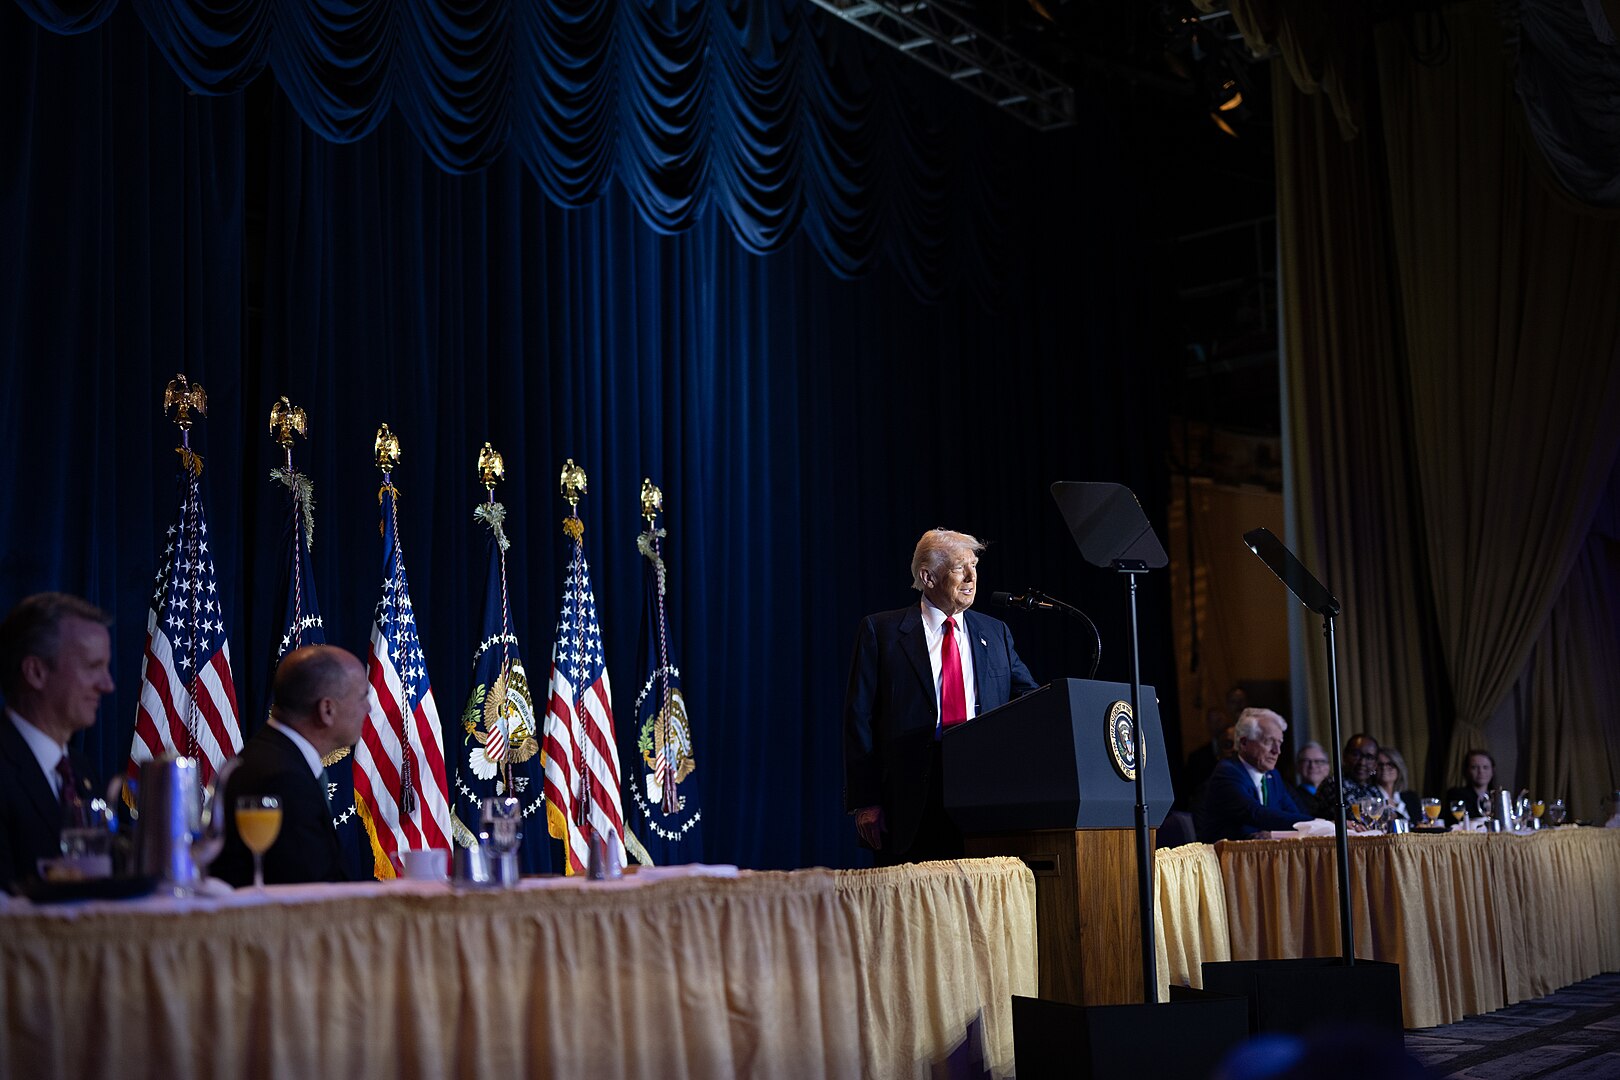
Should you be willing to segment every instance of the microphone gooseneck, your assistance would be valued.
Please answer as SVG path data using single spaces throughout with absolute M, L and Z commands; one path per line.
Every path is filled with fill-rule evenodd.
M 1033 589 L 1026 589 L 1023 593 L 1014 594 L 1003 591 L 991 593 L 991 602 L 1001 607 L 1018 610 L 1060 610 L 1086 624 L 1090 629 L 1094 643 L 1091 669 L 1086 678 L 1094 678 L 1100 664 L 1102 645 L 1100 634 L 1094 622 L 1078 608 Z

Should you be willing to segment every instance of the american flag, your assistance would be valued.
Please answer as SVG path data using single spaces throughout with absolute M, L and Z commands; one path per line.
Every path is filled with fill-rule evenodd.
M 404 849 L 450 849 L 451 827 L 442 733 L 420 643 L 398 534 L 396 490 L 387 479 L 380 495 L 386 573 L 371 632 L 367 674 L 371 685 L 370 711 L 355 751 L 354 783 L 358 808 L 372 843 L 375 873 L 379 878 L 394 877 L 393 854 Z
M 214 561 L 209 550 L 208 529 L 200 492 L 201 461 L 187 449 L 181 448 L 180 507 L 175 524 L 168 528 L 166 545 L 150 608 L 136 720 L 128 770 L 135 777 L 142 763 L 165 753 L 177 753 L 200 759 L 204 782 L 241 749 L 242 737 Z
M 550 692 L 543 739 L 546 808 L 551 835 L 565 842 L 568 875 L 583 874 L 588 868 L 590 833 L 601 835 L 609 855 L 624 865 L 624 831 L 620 795 L 620 774 L 614 735 L 609 678 L 605 668 L 601 634 L 579 529 L 570 530 L 575 543 L 568 566 L 550 676 Z

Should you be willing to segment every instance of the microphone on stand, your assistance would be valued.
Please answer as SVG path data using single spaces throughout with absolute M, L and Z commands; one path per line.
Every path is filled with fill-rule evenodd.
M 1039 610 L 1062 611 L 1082 621 L 1090 628 L 1094 641 L 1094 645 L 1091 668 L 1087 678 L 1094 678 L 1100 663 L 1102 644 L 1100 635 L 1093 621 L 1080 609 L 1033 589 L 1026 589 L 1023 593 L 1014 594 L 1003 591 L 992 592 L 990 599 L 997 606 L 1018 610 Z

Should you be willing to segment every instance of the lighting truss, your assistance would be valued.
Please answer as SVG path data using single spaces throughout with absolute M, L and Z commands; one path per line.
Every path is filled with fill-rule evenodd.
M 999 107 L 1040 131 L 1070 126 L 1076 122 L 1074 90 L 1056 76 L 948 8 L 926 0 L 810 0 L 817 5 L 883 41 L 979 97 Z

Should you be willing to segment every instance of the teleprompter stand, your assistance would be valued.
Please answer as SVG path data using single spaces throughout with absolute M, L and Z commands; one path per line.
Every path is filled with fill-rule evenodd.
M 1205 988 L 1248 998 L 1252 1031 L 1302 1031 L 1325 1022 L 1358 1024 L 1400 1033 L 1403 1022 L 1399 968 L 1396 964 L 1356 959 L 1354 953 L 1345 798 L 1342 783 L 1336 784 L 1339 796 L 1334 812 L 1336 846 L 1335 859 L 1342 956 L 1336 959 L 1320 957 L 1204 963 L 1203 970 Z M 1339 602 L 1298 560 L 1281 541 L 1263 527 L 1244 534 L 1243 541 L 1307 609 L 1322 616 L 1328 666 L 1330 739 L 1335 753 L 1343 751 L 1333 622 L 1342 610 Z
M 1135 497 L 1128 489 L 1114 483 L 1053 483 L 1051 491 L 1082 556 L 1089 564 L 1124 576 L 1129 607 L 1131 675 L 1129 686 L 1129 754 L 1119 753 L 1116 720 L 1110 717 L 1108 741 L 1098 738 L 1093 754 L 1117 753 L 1128 761 L 1134 784 L 1134 836 L 1140 957 L 1141 1004 L 1075 1005 L 1057 1001 L 1015 997 L 1013 1003 L 1016 1068 L 1020 1078 L 1048 1076 L 1208 1076 L 1225 1052 L 1247 1033 L 1247 1003 L 1239 998 L 1183 987 L 1171 987 L 1170 1002 L 1159 1003 L 1154 926 L 1153 854 L 1150 836 L 1149 773 L 1163 769 L 1165 763 L 1148 759 L 1148 727 L 1157 734 L 1157 708 L 1143 708 L 1136 597 L 1139 575 L 1164 567 L 1169 560 Z M 1155 790 L 1167 809 L 1170 796 L 1167 783 Z M 1154 751 L 1163 757 L 1162 740 L 1154 738 Z M 1106 874 L 1103 866 L 1081 869 Z

